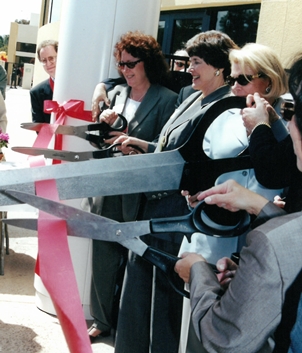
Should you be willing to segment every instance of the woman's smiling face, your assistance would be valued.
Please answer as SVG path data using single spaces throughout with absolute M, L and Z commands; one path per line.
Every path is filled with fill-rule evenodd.
M 148 78 L 147 78 L 144 66 L 144 62 L 142 61 L 138 63 L 137 63 L 134 68 L 130 69 L 126 65 L 120 69 L 127 82 L 128 85 L 132 87 L 139 86 L 143 83 L 147 81 L 149 82 Z M 139 58 L 134 57 L 126 51 L 124 50 L 121 55 L 121 62 L 135 62 L 141 58 Z

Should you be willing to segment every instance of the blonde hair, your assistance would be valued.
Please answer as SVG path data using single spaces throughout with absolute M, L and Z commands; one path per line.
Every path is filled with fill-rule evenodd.
M 255 74 L 260 73 L 265 77 L 269 79 L 271 88 L 269 92 L 263 94 L 263 98 L 277 98 L 288 91 L 287 76 L 277 55 L 270 47 L 264 45 L 253 43 L 248 43 L 240 49 L 231 50 L 229 57 L 231 64 L 238 64 L 242 70 L 243 74 L 247 76 L 247 68 L 250 68 Z

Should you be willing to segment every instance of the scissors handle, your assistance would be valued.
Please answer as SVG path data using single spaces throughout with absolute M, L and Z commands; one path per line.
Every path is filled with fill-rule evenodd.
M 99 133 L 98 135 L 88 134 L 86 134 L 86 140 L 96 145 L 96 147 L 101 148 L 104 144 L 104 139 L 109 139 L 111 136 L 108 134 L 113 131 L 123 132 L 127 128 L 128 122 L 127 124 L 127 120 L 123 115 L 119 114 L 118 115 L 121 120 L 121 125 L 117 127 L 113 127 L 108 124 L 104 122 L 92 124 L 87 125 L 87 131 L 98 131 Z
M 116 154 L 121 154 L 122 152 L 116 148 L 122 144 L 118 143 L 115 143 L 117 144 L 113 144 L 106 148 L 103 148 L 97 151 L 93 151 L 92 153 L 92 157 L 95 159 L 99 159 L 112 157 Z M 142 153 L 142 154 L 145 153 L 140 147 L 133 145 L 128 145 L 131 147 Z
M 199 232 L 210 236 L 231 237 L 235 237 L 241 235 L 249 228 L 250 222 L 250 217 L 248 213 L 244 211 L 240 211 L 233 213 L 221 209 L 214 205 L 208 205 L 202 200 L 194 209 L 191 213 L 184 216 L 164 218 L 152 219 L 150 221 L 151 233 L 163 233 L 170 232 L 181 233 L 185 235 L 190 243 L 191 239 L 191 235 L 196 232 Z M 216 221 L 212 219 L 212 215 L 221 215 L 222 217 Z M 220 221 L 227 221 L 224 226 L 220 226 Z M 206 219 L 213 220 L 212 224 L 207 224 Z
M 187 298 L 190 298 L 190 293 L 184 289 L 184 282 L 177 274 L 174 270 L 174 267 L 179 258 L 170 254 L 164 252 L 152 247 L 148 247 L 143 256 L 143 258 L 161 270 L 166 276 L 170 284 L 177 293 Z

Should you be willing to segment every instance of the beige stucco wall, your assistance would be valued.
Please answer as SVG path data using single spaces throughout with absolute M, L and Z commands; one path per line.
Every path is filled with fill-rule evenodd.
M 262 0 L 260 16 L 258 27 L 257 42 L 270 46 L 276 50 L 284 66 L 287 67 L 290 61 L 294 57 L 297 52 L 302 52 L 302 38 L 301 34 L 302 30 L 302 23 L 301 19 L 302 15 L 302 0 Z

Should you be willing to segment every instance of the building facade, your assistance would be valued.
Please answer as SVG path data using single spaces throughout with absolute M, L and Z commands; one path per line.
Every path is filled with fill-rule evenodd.
M 161 44 L 165 54 L 170 54 L 182 46 L 184 42 L 200 31 L 212 29 L 216 29 L 224 31 L 239 45 L 243 45 L 247 42 L 257 42 L 271 47 L 276 51 L 285 67 L 289 67 L 291 58 L 298 52 L 302 51 L 302 38 L 299 34 L 302 29 L 302 0 L 162 0 L 158 36 L 158 40 Z M 41 10 L 40 25 L 53 22 L 58 21 L 59 17 L 62 0 L 42 0 Z

